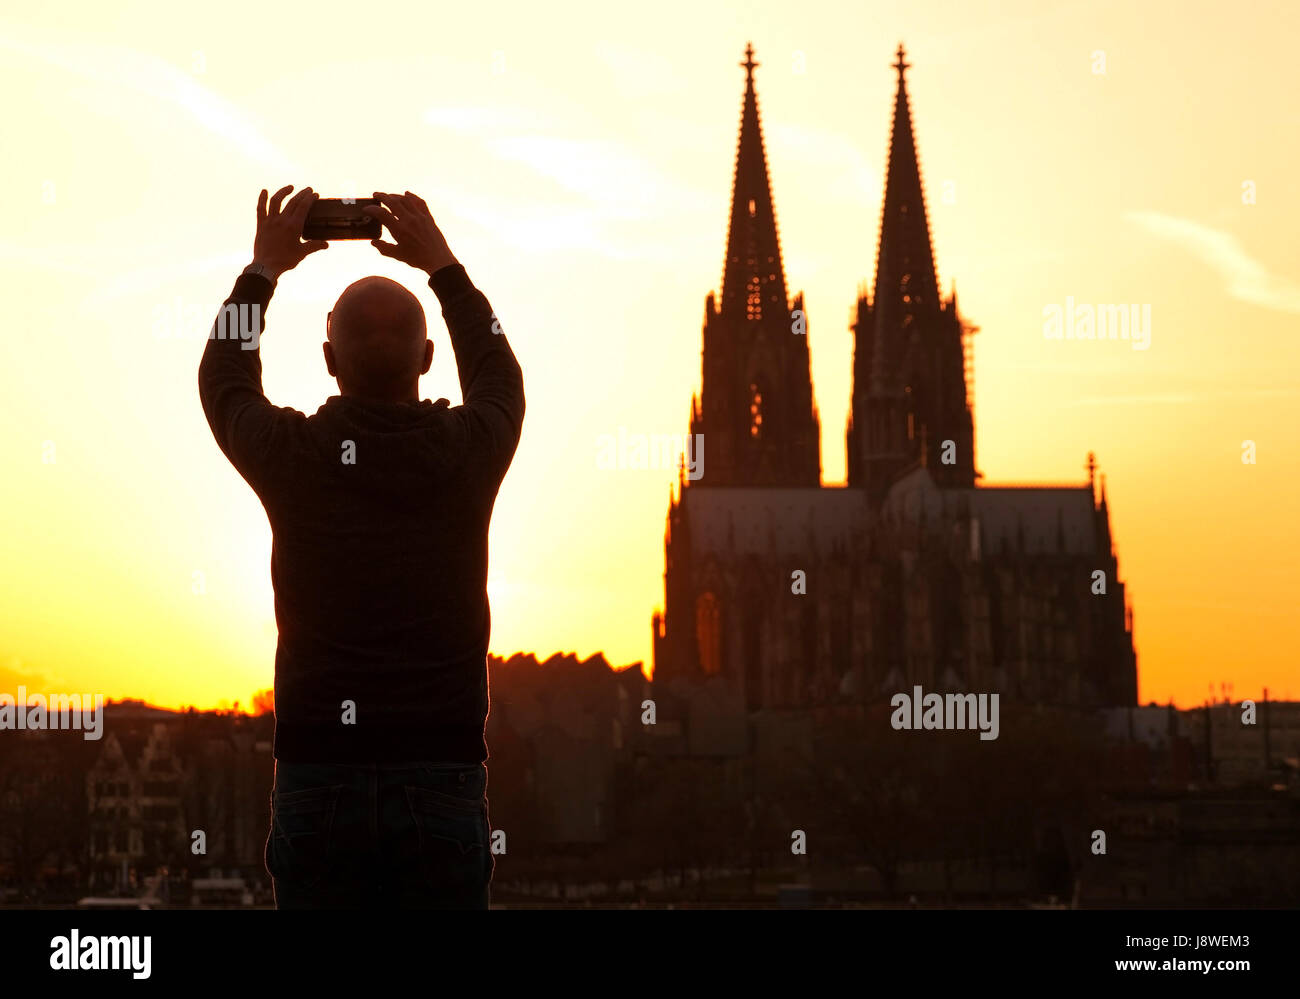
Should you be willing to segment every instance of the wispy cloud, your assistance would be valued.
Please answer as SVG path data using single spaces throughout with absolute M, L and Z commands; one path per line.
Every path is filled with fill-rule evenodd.
M 1229 295 L 1242 301 L 1285 312 L 1300 313 L 1300 284 L 1290 279 L 1269 273 L 1263 265 L 1248 255 L 1236 237 L 1231 234 L 1190 220 L 1148 212 L 1128 213 L 1127 218 L 1154 235 L 1180 246 L 1214 269 L 1224 281 Z
M 684 187 L 659 171 L 648 162 L 615 143 L 603 140 L 573 139 L 550 136 L 515 136 L 495 140 L 491 146 L 499 156 L 521 163 L 556 182 L 573 194 L 589 202 L 609 219 L 651 219 L 662 217 L 667 211 L 688 212 L 713 204 L 713 199 L 704 199 L 700 193 Z
M 57 252 L 40 247 L 0 240 L 0 261 L 9 266 L 30 268 L 35 270 L 44 269 L 92 279 L 102 273 L 102 260 L 95 254 L 89 251 L 77 252 L 75 247 L 65 247 Z
M 293 165 L 258 129 L 240 108 L 202 85 L 190 74 L 150 53 L 113 46 L 76 43 L 50 43 L 0 36 L 0 49 L 28 58 L 36 59 L 91 80 L 110 92 L 125 87 L 180 108 L 202 127 L 229 141 L 232 149 L 287 175 L 295 173 Z M 123 106 L 124 113 L 130 113 L 130 106 Z
M 603 259 L 672 261 L 680 257 L 680 247 L 656 239 L 630 238 L 624 230 L 633 223 L 613 224 L 603 212 L 588 205 L 505 204 L 495 195 L 471 190 L 442 188 L 434 190 L 428 200 L 455 205 L 455 215 L 491 233 L 494 237 L 518 249 L 549 258 L 560 252 L 575 251 L 595 254 Z
M 424 113 L 424 123 L 437 128 L 443 128 L 465 134 L 494 135 L 507 131 L 529 131 L 544 126 L 539 119 L 518 109 L 486 106 L 457 105 L 431 108 Z
M 143 295 L 155 300 L 167 294 L 172 286 L 192 278 L 218 274 L 233 277 L 247 260 L 248 254 L 239 250 L 202 257 L 191 257 L 170 261 L 157 262 L 123 273 L 117 273 L 88 293 L 81 303 L 83 309 L 94 312 L 117 300 Z
M 827 179 L 819 186 L 825 198 L 840 203 L 847 200 L 874 206 L 881 198 L 882 169 L 879 163 L 870 161 L 862 154 L 856 142 L 846 136 L 821 129 L 786 123 L 765 123 L 770 153 L 778 149 L 783 159 L 797 160 L 801 170 L 816 170 Z
M 546 253 L 567 249 L 589 251 L 618 260 L 675 259 L 681 250 L 628 229 L 675 215 L 687 218 L 716 206 L 716 199 L 678 181 L 655 163 L 616 141 L 564 135 L 556 119 L 541 112 L 467 104 L 436 106 L 424 111 L 424 122 L 432 128 L 450 130 L 473 138 L 490 155 L 546 180 L 567 194 L 567 202 L 553 205 L 517 198 L 513 202 L 498 190 L 466 188 L 440 193 L 457 207 L 457 213 L 490 229 L 499 237 L 522 248 L 547 247 Z
M 614 86 L 623 97 L 646 97 L 679 91 L 685 86 L 682 75 L 672 60 L 656 52 L 635 48 L 605 40 L 595 45 L 595 54 L 610 72 Z
M 1066 407 L 1085 406 L 1141 405 L 1164 404 L 1180 405 L 1193 404 L 1204 404 L 1226 399 L 1257 398 L 1288 398 L 1300 395 L 1300 389 L 1286 388 L 1262 388 L 1230 391 L 1210 392 L 1201 391 L 1193 392 L 1137 393 L 1082 397 L 1062 404 Z
M 18 687 L 25 686 L 30 693 L 44 692 L 56 688 L 57 680 L 38 672 L 28 670 L 22 660 L 16 656 L 10 656 L 6 662 L 0 664 L 0 692 L 15 695 Z

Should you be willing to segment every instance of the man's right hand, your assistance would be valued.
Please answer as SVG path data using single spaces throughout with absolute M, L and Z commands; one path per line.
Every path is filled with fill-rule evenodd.
M 372 240 L 372 245 L 384 255 L 425 271 L 430 275 L 441 268 L 458 263 L 433 219 L 425 202 L 409 190 L 403 195 L 375 193 L 381 205 L 366 207 L 365 214 L 379 219 L 396 242 L 386 242 L 381 239 Z

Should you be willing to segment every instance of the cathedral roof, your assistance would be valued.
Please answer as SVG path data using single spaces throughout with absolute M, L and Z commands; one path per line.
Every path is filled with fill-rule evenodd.
M 1030 553 L 1091 553 L 1098 550 L 1097 522 L 1092 489 L 1088 484 L 1053 486 L 992 486 L 963 489 L 938 489 L 926 468 L 918 467 L 892 484 L 882 507 L 883 516 L 914 520 L 923 514 L 927 518 L 975 518 L 979 524 L 981 550 L 993 555 L 1005 547 Z
M 1086 554 L 1097 550 L 1096 527 L 1091 490 L 1084 486 L 1056 487 L 980 487 L 963 491 L 970 494 L 972 510 L 979 521 L 983 544 L 988 550 L 998 551 L 1004 544 L 1014 549 L 1023 533 L 1023 550 L 1028 553 L 1049 553 L 1063 550 L 1068 553 Z
M 741 554 L 806 554 L 812 549 L 826 553 L 837 544 L 847 544 L 869 524 L 867 500 L 863 491 L 839 487 L 805 488 L 710 488 L 692 487 L 682 492 L 682 506 L 689 522 L 693 550 L 697 552 Z

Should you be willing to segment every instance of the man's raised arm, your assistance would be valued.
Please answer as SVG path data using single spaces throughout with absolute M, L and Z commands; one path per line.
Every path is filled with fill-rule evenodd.
M 266 189 L 259 195 L 253 261 L 236 282 L 209 335 L 199 367 L 199 393 L 204 412 L 219 447 L 250 485 L 269 450 L 275 415 L 279 412 L 265 397 L 261 385 L 260 337 L 265 311 L 280 275 L 296 266 L 308 254 L 327 247 L 326 241 L 301 241 L 303 221 L 318 196 L 306 187 L 280 209 L 285 196 L 293 189 L 289 185 L 268 198 Z
M 247 479 L 253 472 L 267 436 L 271 405 L 263 394 L 259 345 L 262 323 L 274 286 L 269 278 L 246 272 L 239 277 L 211 328 L 199 367 L 198 382 L 200 400 L 212 433 L 223 453 Z
M 463 399 L 462 409 L 468 421 L 469 444 L 503 473 L 514 455 L 520 436 L 525 409 L 521 369 L 484 295 L 474 286 L 462 265 L 455 259 L 423 200 L 408 191 L 404 195 L 378 194 L 381 205 L 367 210 L 382 220 L 396 242 L 371 241 L 381 253 L 428 272 L 430 286 L 440 301 L 456 358 Z

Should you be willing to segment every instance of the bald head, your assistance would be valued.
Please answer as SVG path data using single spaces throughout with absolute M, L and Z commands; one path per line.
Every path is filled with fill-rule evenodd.
M 383 277 L 371 276 L 354 282 L 342 292 L 327 320 L 327 341 L 324 350 L 328 371 L 337 379 L 342 394 L 384 401 L 418 400 L 418 377 L 429 369 L 433 352 L 433 342 L 426 339 L 426 323 L 424 311 L 418 299 L 402 285 Z

